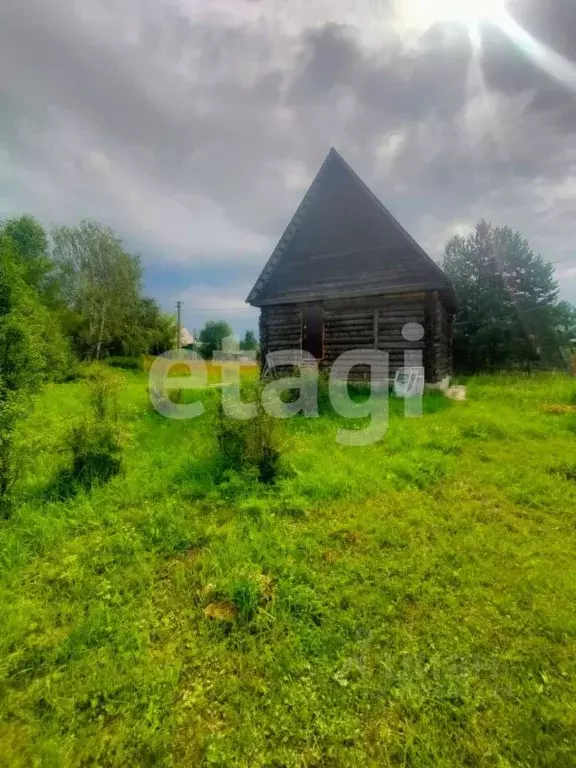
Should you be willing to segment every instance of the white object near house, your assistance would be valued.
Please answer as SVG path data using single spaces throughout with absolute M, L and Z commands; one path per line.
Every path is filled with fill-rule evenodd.
M 267 355 L 265 359 L 262 374 L 265 379 L 268 376 L 273 376 L 278 368 L 285 366 L 302 366 L 302 350 L 286 350 L 284 351 L 275 351 L 272 357 Z
M 445 394 L 448 398 L 459 401 L 466 401 L 466 386 L 450 386 L 445 392 Z
M 395 375 L 393 387 L 395 395 L 399 397 L 409 397 L 422 396 L 424 391 L 425 375 L 424 367 L 411 367 L 407 368 L 402 368 L 397 371 Z

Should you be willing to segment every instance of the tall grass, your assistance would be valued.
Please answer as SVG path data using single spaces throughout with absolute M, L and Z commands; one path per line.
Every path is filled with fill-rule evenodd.
M 0 735 L 3 765 L 74 765 L 333 766 L 572 766 L 576 743 L 573 725 L 576 696 L 576 505 L 574 412 L 546 408 L 569 403 L 575 383 L 567 377 L 479 378 L 469 381 L 467 402 L 455 403 L 427 394 L 421 419 L 403 419 L 403 402 L 391 401 L 389 430 L 379 444 L 358 448 L 339 446 L 333 438 L 342 421 L 328 412 L 315 419 L 296 417 L 282 424 L 288 442 L 281 449 L 281 465 L 288 460 L 292 471 L 279 473 L 274 483 L 260 482 L 258 464 L 231 463 L 237 469 L 222 473 L 216 431 L 219 391 L 186 392 L 186 398 L 201 398 L 207 412 L 194 421 L 171 421 L 148 409 L 145 374 L 121 372 L 114 426 L 133 435 L 122 451 L 123 472 L 62 499 L 42 493 L 69 456 L 60 452 L 71 422 L 94 417 L 88 378 L 46 388 L 24 429 L 30 463 L 14 490 L 19 502 L 13 517 L 0 523 Z
M 286 439 L 284 433 L 282 422 L 268 414 L 262 405 L 260 387 L 250 388 L 255 399 L 256 412 L 253 418 L 244 420 L 225 410 L 220 399 L 217 404 L 215 418 L 215 434 L 223 468 L 239 471 L 256 471 L 259 482 L 272 485 L 280 475 L 282 468 L 282 452 Z
M 72 487 L 76 484 L 88 488 L 108 481 L 120 472 L 122 465 L 122 457 L 124 442 L 124 434 L 118 425 L 119 407 L 118 403 L 121 378 L 109 372 L 105 366 L 94 366 L 89 373 L 89 395 L 88 400 L 90 411 L 82 415 L 72 426 L 68 434 L 67 446 L 71 453 L 72 461 L 70 470 L 64 472 L 60 479 L 60 487 L 67 484 Z

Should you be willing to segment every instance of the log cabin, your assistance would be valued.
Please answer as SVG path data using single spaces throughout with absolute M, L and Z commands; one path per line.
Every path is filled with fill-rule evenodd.
M 262 361 L 269 352 L 298 349 L 312 353 L 322 368 L 329 368 L 341 353 L 353 350 L 382 350 L 389 354 L 388 381 L 393 380 L 396 371 L 404 366 L 406 350 L 420 351 L 427 384 L 437 384 L 448 380 L 452 369 L 452 332 L 456 303 L 454 291 L 446 275 L 399 223 L 337 152 L 332 148 L 247 298 L 247 302 L 261 310 L 259 324 Z M 367 375 L 367 369 L 359 366 L 351 372 L 361 379 Z

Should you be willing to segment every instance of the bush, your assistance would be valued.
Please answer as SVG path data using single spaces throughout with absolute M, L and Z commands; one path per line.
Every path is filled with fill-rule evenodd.
M 270 484 L 275 482 L 281 471 L 283 436 L 281 423 L 266 412 L 258 398 L 256 416 L 248 420 L 236 419 L 225 412 L 220 400 L 217 405 L 215 432 L 221 459 L 225 469 L 256 471 L 260 482 Z
M 89 400 L 95 416 L 97 420 L 110 420 L 116 423 L 118 416 L 118 394 L 121 382 L 118 376 L 109 373 L 104 366 L 95 366 L 92 370 L 90 377 L 90 396 Z
M 0 404 L 0 517 L 9 517 L 13 503 L 12 491 L 18 477 L 18 472 L 24 452 L 23 447 L 18 441 L 16 430 L 26 412 L 25 401 L 13 396 L 4 399 Z
M 246 443 L 246 454 L 248 463 L 258 468 L 259 480 L 264 483 L 274 483 L 279 474 L 282 455 L 281 450 L 281 444 L 280 421 L 271 416 L 259 405 L 256 417 L 246 423 L 247 438 Z
M 120 472 L 122 464 L 122 452 L 123 448 L 119 431 L 108 421 L 101 422 L 85 420 L 75 425 L 72 429 L 70 435 L 70 446 L 73 458 L 72 467 L 72 478 L 83 486 L 88 488 L 94 485 L 104 483 Z
M 140 371 L 144 370 L 144 360 L 140 357 L 116 356 L 112 356 L 106 359 L 110 367 L 115 368 L 126 369 L 124 370 Z
M 104 366 L 94 364 L 88 373 L 90 390 L 89 401 L 92 413 L 85 416 L 70 429 L 68 442 L 72 455 L 72 465 L 69 479 L 74 483 L 87 487 L 106 482 L 121 471 L 122 464 L 123 438 L 117 425 L 118 415 L 118 399 L 119 379 L 108 372 Z

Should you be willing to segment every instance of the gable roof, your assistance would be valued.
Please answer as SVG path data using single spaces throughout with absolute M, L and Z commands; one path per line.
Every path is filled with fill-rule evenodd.
M 399 223 L 333 147 L 326 158 L 246 300 L 254 306 L 421 290 L 439 290 L 451 306 L 455 304 L 454 292 L 446 275 Z

